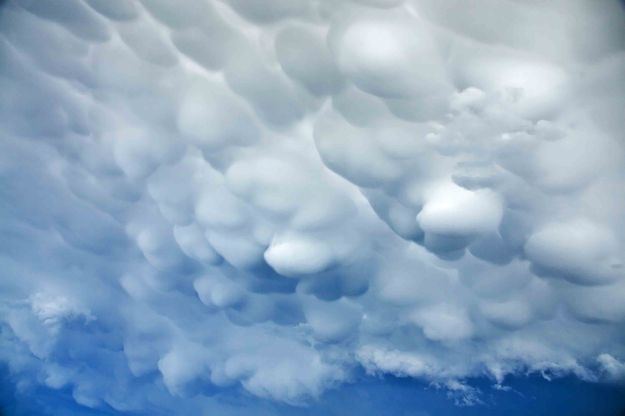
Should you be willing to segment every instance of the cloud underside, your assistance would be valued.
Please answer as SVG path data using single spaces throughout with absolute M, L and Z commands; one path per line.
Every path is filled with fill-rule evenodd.
M 625 376 L 625 151 L 625 11 L 619 1 L 557 0 L 552 2 L 481 0 L 470 6 L 457 0 L 188 0 L 172 2 L 165 0 L 11 0 L 0 6 L 0 276 L 0 356 L 21 388 L 69 389 L 78 405 L 127 411 L 206 409 L 218 392 L 238 387 L 260 397 L 299 405 L 342 383 L 354 380 L 356 371 L 416 378 L 442 386 L 470 401 L 476 392 L 462 380 L 483 375 L 503 385 L 507 375 L 531 372 L 620 382 Z

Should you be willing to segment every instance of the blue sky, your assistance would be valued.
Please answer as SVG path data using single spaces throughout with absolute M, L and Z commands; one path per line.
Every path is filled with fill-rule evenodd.
M 625 9 L 621 1 L 409 0 L 12 0 L 0 2 L 0 362 L 5 415 L 317 415 L 372 414 L 409 415 L 618 415 L 625 407 L 625 116 Z
M 382 378 L 374 377 L 364 377 L 358 381 L 327 392 L 320 400 L 303 407 L 296 407 L 265 402 L 254 398 L 240 391 L 225 394 L 227 402 L 234 408 L 242 408 L 248 414 L 289 415 L 346 415 L 344 414 L 408 416 L 443 415 L 455 416 L 490 415 L 546 415 L 561 414 L 573 416 L 595 415 L 620 416 L 625 409 L 624 388 L 617 386 L 583 382 L 571 377 L 549 381 L 539 376 L 513 378 L 506 384 L 509 390 L 494 390 L 489 380 L 472 380 L 472 384 L 481 390 L 481 403 L 473 406 L 457 406 L 445 391 L 414 380 L 386 376 Z M 3 381 L 3 392 L 2 403 L 4 414 L 27 415 L 31 414 L 78 415 L 117 415 L 122 414 L 111 409 L 98 411 L 76 406 L 68 392 L 37 390 L 29 398 L 22 396 L 14 397 L 14 388 L 6 377 Z M 148 412 L 131 414 L 156 414 Z

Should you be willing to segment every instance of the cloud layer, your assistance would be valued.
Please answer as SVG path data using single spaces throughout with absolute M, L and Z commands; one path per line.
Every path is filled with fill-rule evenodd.
M 0 7 L 0 216 L 0 354 L 21 392 L 43 386 L 71 391 L 74 402 L 89 408 L 191 414 L 220 408 L 219 392 L 242 388 L 253 395 L 291 404 L 305 403 L 337 385 L 354 380 L 356 370 L 416 378 L 445 387 L 470 401 L 475 393 L 463 380 L 484 375 L 504 385 L 506 376 L 529 372 L 623 382 L 625 361 L 625 133 L 625 9 L 617 1 L 559 0 L 552 2 L 481 0 L 471 7 L 457 0 L 218 0 L 140 0 L 10 0 Z

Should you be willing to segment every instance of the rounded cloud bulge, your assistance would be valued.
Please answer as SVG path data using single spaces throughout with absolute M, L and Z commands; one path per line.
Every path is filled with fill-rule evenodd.
M 44 390 L 61 396 L 76 409 L 133 414 L 242 414 L 230 397 L 238 394 L 276 405 L 306 406 L 340 385 L 357 382 L 363 373 L 413 378 L 442 388 L 465 403 L 479 403 L 479 392 L 469 381 L 483 376 L 502 389 L 514 375 L 572 376 L 592 382 L 625 383 L 625 135 L 625 32 L 625 9 L 619 1 L 555 1 L 479 0 L 469 4 L 455 0 L 191 0 L 172 3 L 165 0 L 7 0 L 0 5 L 0 362 L 23 399 Z

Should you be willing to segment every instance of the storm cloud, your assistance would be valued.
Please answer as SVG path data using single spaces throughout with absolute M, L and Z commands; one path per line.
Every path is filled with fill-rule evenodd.
M 0 359 L 22 393 L 41 387 L 71 392 L 72 400 L 86 408 L 188 415 L 236 412 L 220 399 L 220 392 L 241 388 L 256 397 L 296 405 L 310 403 L 330 389 L 354 381 L 357 371 L 413 378 L 442 387 L 466 404 L 480 399 L 466 379 L 483 376 L 504 387 L 508 376 L 530 373 L 623 383 L 625 372 L 625 11 L 617 1 L 415 0 L 11 0 L 0 5 Z

